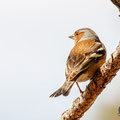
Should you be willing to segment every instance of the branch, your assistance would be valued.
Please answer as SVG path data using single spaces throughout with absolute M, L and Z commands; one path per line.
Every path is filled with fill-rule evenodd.
M 119 10 L 120 12 L 120 0 L 111 0 L 112 2 Z M 119 14 L 119 16 L 120 16 L 120 15 Z
M 90 107 L 94 102 L 98 96 L 104 89 L 108 83 L 110 83 L 112 79 L 113 79 L 120 68 L 120 42 L 114 53 L 112 53 L 111 57 L 107 62 L 102 65 L 102 66 L 96 73 L 89 84 L 86 88 L 86 89 L 83 94 L 83 95 L 76 99 L 73 103 L 72 108 L 71 108 L 62 114 L 61 119 L 62 120 L 79 120 Z

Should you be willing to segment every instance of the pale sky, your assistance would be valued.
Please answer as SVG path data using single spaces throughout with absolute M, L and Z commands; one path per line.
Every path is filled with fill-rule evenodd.
M 120 38 L 120 21 L 118 9 L 108 0 L 58 0 L 60 1 L 54 0 L 0 0 L 0 120 L 59 120 L 62 113 L 66 110 L 71 107 L 73 100 L 80 96 L 80 94 L 76 85 L 74 85 L 69 96 L 65 97 L 61 96 L 57 98 L 49 98 L 49 95 L 59 88 L 65 80 L 65 74 L 64 76 L 66 60 L 74 44 L 72 40 L 67 37 L 72 34 L 73 34 L 75 30 L 85 27 L 88 27 L 94 30 L 98 35 L 100 39 L 105 45 L 107 49 L 107 58 L 109 58 L 111 53 L 114 51 L 119 42 Z M 120 116 L 118 116 L 118 109 L 120 105 L 120 77 L 120 71 L 113 80 L 105 89 L 102 93 L 97 99 L 92 107 L 86 112 L 81 120 L 119 120 Z M 84 90 L 89 81 L 84 83 L 80 83 L 80 87 Z

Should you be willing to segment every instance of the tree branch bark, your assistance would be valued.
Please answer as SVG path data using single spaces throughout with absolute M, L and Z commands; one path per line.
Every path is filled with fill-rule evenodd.
M 120 0 L 111 0 L 112 2 L 119 10 L 120 12 Z M 119 16 L 120 16 L 120 15 L 119 14 Z

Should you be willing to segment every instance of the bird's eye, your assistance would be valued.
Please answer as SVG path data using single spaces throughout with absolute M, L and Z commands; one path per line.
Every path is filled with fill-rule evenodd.
M 76 35 L 79 35 L 77 32 Z

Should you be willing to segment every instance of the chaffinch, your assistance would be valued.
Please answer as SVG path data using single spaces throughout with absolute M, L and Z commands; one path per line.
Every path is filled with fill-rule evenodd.
M 100 68 L 105 61 L 106 59 L 106 49 L 104 45 L 99 39 L 95 32 L 89 28 L 83 28 L 76 31 L 75 31 L 74 35 L 68 37 L 72 39 L 73 39 L 75 44 L 71 51 L 69 55 L 66 63 L 66 67 L 65 72 L 66 80 L 62 86 L 55 92 L 49 97 L 56 97 L 62 94 L 62 95 L 67 96 L 69 93 L 75 81 L 80 91 L 80 93 L 83 93 L 78 84 L 78 82 L 83 82 L 88 80 L 92 78 L 98 68 Z

